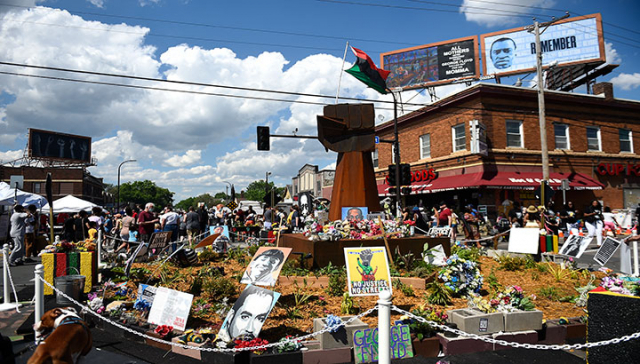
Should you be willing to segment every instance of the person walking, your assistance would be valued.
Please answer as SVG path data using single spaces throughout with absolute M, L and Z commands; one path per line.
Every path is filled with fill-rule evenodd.
M 39 218 L 36 206 L 32 204 L 27 208 L 30 215 L 25 222 L 25 236 L 24 240 L 25 250 L 25 257 L 24 262 L 31 263 L 35 261 L 31 257 L 37 256 L 36 247 L 36 241 L 38 233 L 38 228 Z
M 14 206 L 14 212 L 11 216 L 10 220 L 11 226 L 10 235 L 14 242 L 14 247 L 9 257 L 9 265 L 13 267 L 23 264 L 23 257 L 25 253 L 24 239 L 25 237 L 26 221 L 31 215 L 29 212 L 25 212 L 24 206 L 19 205 Z
M 598 200 L 593 200 L 591 204 L 584 210 L 583 215 L 588 232 L 588 236 L 592 237 L 595 235 L 597 241 L 597 245 L 599 248 L 602 244 L 603 226 L 603 210 L 601 205 Z
M 197 210 L 199 221 L 199 233 L 201 234 L 205 234 L 206 232 L 209 219 L 209 215 L 204 202 L 200 202 L 198 205 L 198 212 Z M 205 236 L 207 235 L 202 235 Z
M 140 237 L 140 241 L 147 243 L 149 242 L 150 238 L 154 231 L 155 223 L 159 222 L 159 219 L 155 218 L 153 211 L 155 205 L 150 202 L 145 205 L 145 209 L 139 213 L 137 217 L 138 225 L 138 232 Z
M 190 206 L 187 213 L 184 217 L 184 221 L 186 224 L 187 235 L 189 244 L 192 245 L 198 232 L 200 226 L 199 221 L 199 214 L 194 211 L 194 207 Z
M 165 214 L 161 215 L 160 219 L 161 223 L 162 231 L 168 231 L 172 232 L 171 236 L 170 241 L 173 242 L 177 241 L 178 236 L 178 232 L 179 216 L 176 212 L 174 212 L 171 205 L 168 205 L 165 209 Z

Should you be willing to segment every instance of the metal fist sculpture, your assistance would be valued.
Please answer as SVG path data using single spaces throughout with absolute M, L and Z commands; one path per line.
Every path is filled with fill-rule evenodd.
M 369 211 L 378 211 L 380 207 L 371 153 L 375 147 L 374 138 L 375 134 L 374 123 L 375 116 L 373 104 L 338 104 L 325 106 L 323 111 L 324 115 L 317 115 L 318 138 L 327 150 L 338 152 L 337 164 L 332 193 L 329 214 L 329 220 L 341 220 L 342 207 L 368 207 Z

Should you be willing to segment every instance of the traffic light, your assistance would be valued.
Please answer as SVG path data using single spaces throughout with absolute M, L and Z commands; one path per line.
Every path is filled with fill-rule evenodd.
M 394 165 L 389 165 L 388 168 L 388 184 L 391 186 L 395 186 L 396 184 L 396 166 Z
M 409 195 L 411 192 L 411 187 L 402 187 L 401 189 L 402 195 Z
M 403 185 L 410 185 L 411 183 L 411 168 L 410 164 L 400 164 L 400 184 Z
M 267 126 L 258 126 L 257 129 L 257 149 L 263 151 L 269 151 L 270 149 L 270 128 Z

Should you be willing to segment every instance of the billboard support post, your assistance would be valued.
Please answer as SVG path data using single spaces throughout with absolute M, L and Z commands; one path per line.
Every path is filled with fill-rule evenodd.
M 542 72 L 542 52 L 541 47 L 540 34 L 546 30 L 549 26 L 558 21 L 569 17 L 568 13 L 561 18 L 540 24 L 538 21 L 534 21 L 534 25 L 526 28 L 529 32 L 534 32 L 535 36 L 536 64 L 537 75 L 539 119 L 541 144 L 542 176 L 541 202 L 540 205 L 545 205 L 544 187 L 549 178 L 549 160 L 547 144 L 546 122 L 545 113 L 544 90 L 544 82 Z M 541 26 L 544 27 L 541 33 L 540 28 Z

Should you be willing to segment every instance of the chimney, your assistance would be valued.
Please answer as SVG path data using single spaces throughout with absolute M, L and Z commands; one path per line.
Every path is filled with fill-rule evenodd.
M 593 93 L 594 95 L 598 95 L 603 94 L 606 101 L 607 100 L 612 100 L 614 99 L 613 90 L 613 84 L 609 82 L 601 82 L 594 85 L 593 86 Z

